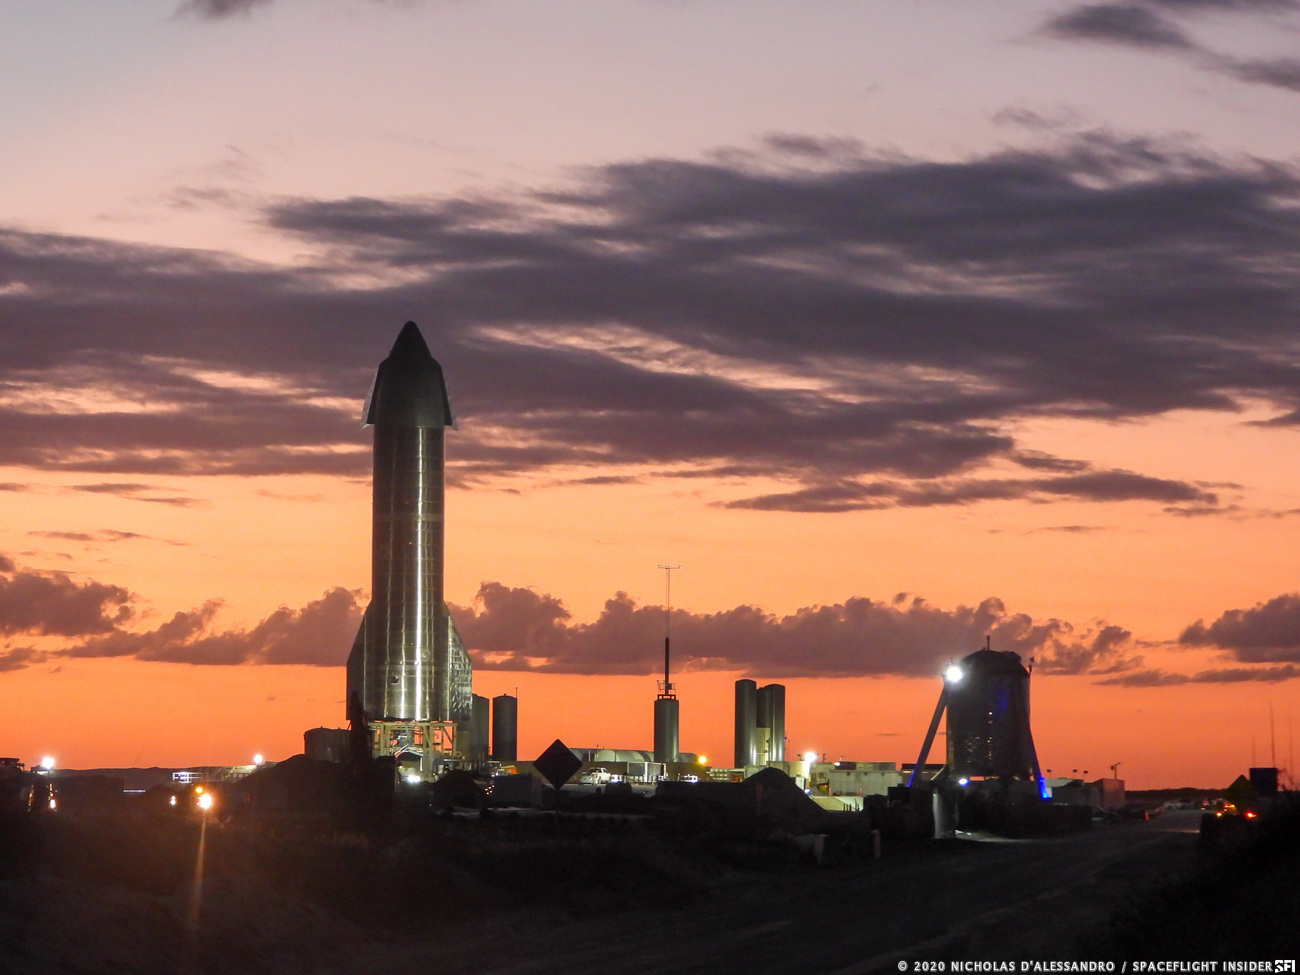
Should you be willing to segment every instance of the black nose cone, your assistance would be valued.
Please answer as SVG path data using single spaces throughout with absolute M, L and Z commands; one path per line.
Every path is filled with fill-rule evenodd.
M 431 354 L 419 329 L 414 322 L 406 322 L 388 356 L 380 365 L 364 410 L 363 421 L 366 425 L 412 427 L 441 427 L 453 425 L 454 420 L 441 368 Z

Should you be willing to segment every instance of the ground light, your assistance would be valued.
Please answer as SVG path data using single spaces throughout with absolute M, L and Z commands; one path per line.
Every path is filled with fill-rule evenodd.
M 41 762 L 38 768 L 43 771 L 52 771 L 55 765 L 55 758 L 47 756 L 42 758 Z
M 707 761 L 707 756 L 703 755 L 699 755 L 697 759 L 698 764 L 702 765 L 706 765 Z
M 818 753 L 814 751 L 809 751 L 804 753 L 803 758 L 804 761 L 811 764 L 817 761 Z
M 264 762 L 264 756 L 259 753 L 253 756 L 253 764 L 256 766 L 261 766 Z

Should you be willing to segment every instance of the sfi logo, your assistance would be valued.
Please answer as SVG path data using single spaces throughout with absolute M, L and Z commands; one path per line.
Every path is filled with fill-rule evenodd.
M 1274 961 L 1273 970 L 1276 973 L 1287 972 L 1296 973 L 1296 959 L 1280 959 Z

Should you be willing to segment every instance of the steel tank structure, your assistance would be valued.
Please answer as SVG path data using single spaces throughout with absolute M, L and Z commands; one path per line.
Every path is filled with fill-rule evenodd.
M 489 758 L 490 700 L 484 696 L 475 693 L 472 697 L 471 744 L 469 756 L 471 761 L 480 764 Z
M 512 763 L 517 761 L 518 737 L 518 698 L 504 694 L 492 698 L 492 747 L 491 756 L 493 760 L 503 763 Z
M 654 702 L 654 761 L 662 763 L 677 762 L 679 755 L 679 723 L 680 711 L 678 699 L 674 696 L 660 695 Z
M 371 598 L 347 664 L 347 709 L 352 727 L 369 732 L 373 754 L 420 755 L 422 773 L 431 773 L 435 761 L 469 758 L 455 749 L 469 746 L 470 734 L 456 732 L 472 725 L 472 671 L 468 655 L 446 609 L 443 587 L 445 539 L 444 432 L 455 422 L 443 374 L 415 323 L 407 322 L 378 369 L 363 411 L 363 425 L 373 428 L 372 533 Z
M 786 688 L 781 683 L 758 686 L 752 679 L 740 679 L 735 682 L 735 748 L 734 759 L 736 768 L 752 767 L 785 760 L 785 708 Z
M 1030 725 L 1029 702 L 1029 672 L 1021 663 L 1018 654 L 985 649 L 965 657 L 958 666 L 964 676 L 950 683 L 947 689 L 947 764 L 949 775 L 961 778 L 1011 778 L 1037 782 L 1040 776 Z
M 973 780 L 1019 781 L 1033 783 L 1042 797 L 1047 797 L 1030 725 L 1029 689 L 1030 673 L 1014 651 L 995 651 L 987 646 L 950 666 L 944 675 L 944 684 L 921 751 L 908 785 L 915 783 L 930 751 L 940 721 L 946 710 L 946 762 L 934 780 L 954 780 L 964 785 Z
M 775 683 L 759 687 L 757 691 L 757 727 L 768 728 L 770 745 L 767 761 L 780 762 L 785 760 L 785 707 L 786 689 L 783 685 Z
M 372 603 L 365 622 L 366 659 L 364 708 L 371 720 L 414 721 L 451 720 L 447 659 L 438 651 L 449 643 L 443 597 L 443 569 L 445 544 L 444 431 L 454 420 L 440 365 L 432 357 L 417 326 L 409 321 L 402 329 L 388 357 L 380 365 L 365 409 L 364 424 L 374 427 L 374 455 L 372 527 Z
M 740 679 L 735 682 L 735 727 L 734 768 L 743 768 L 757 765 L 755 733 L 757 721 L 757 685 L 753 679 Z

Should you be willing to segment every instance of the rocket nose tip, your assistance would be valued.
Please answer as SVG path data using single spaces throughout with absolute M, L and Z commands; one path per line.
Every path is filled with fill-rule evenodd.
M 394 350 L 415 349 L 421 349 L 427 352 L 427 345 L 419 328 L 414 321 L 407 321 L 400 331 L 394 345 Z
M 365 424 L 372 425 L 382 422 L 420 426 L 448 426 L 454 423 L 441 367 L 433 357 L 417 325 L 409 320 L 403 327 L 388 356 L 381 364 L 363 413 Z

